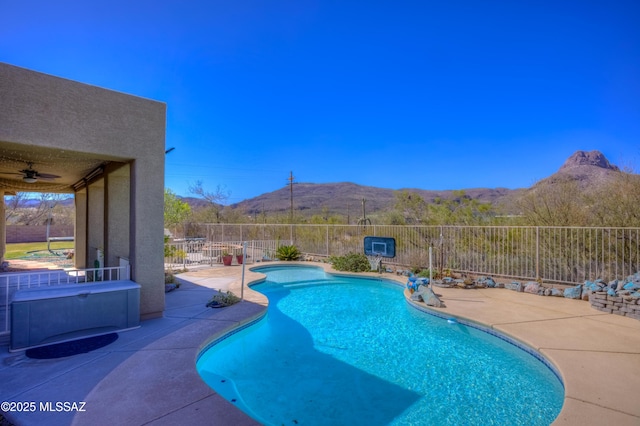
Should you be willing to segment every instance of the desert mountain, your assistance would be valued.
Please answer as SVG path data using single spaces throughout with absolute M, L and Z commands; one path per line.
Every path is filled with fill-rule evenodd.
M 561 172 L 565 171 L 574 170 L 579 167 L 584 166 L 591 166 L 603 169 L 619 171 L 618 167 L 611 164 L 602 153 L 596 150 L 588 152 L 582 151 L 577 151 L 567 159 L 559 171 Z
M 202 198 L 194 197 L 180 197 L 181 201 L 182 201 L 190 205 L 191 208 L 196 209 L 209 206 L 211 204 L 210 203 Z M 218 206 L 222 206 L 220 205 L 218 204 Z
M 432 202 L 437 198 L 449 199 L 455 196 L 454 191 L 450 190 L 439 191 L 413 188 L 406 188 L 397 190 L 360 185 L 348 182 L 318 184 L 310 183 L 298 183 L 293 185 L 293 206 L 296 213 L 309 217 L 315 214 L 343 215 L 349 217 L 351 224 L 362 215 L 362 199 L 367 200 L 365 205 L 367 215 L 392 209 L 394 205 L 397 193 L 404 190 L 417 193 L 427 202 Z M 581 188 L 587 188 L 620 172 L 618 167 L 611 164 L 600 151 L 577 151 L 567 159 L 557 172 L 535 184 L 532 188 L 542 185 L 553 184 L 562 179 L 578 180 Z M 286 186 L 275 191 L 258 196 L 232 205 L 233 208 L 240 208 L 248 215 L 258 215 L 264 212 L 268 214 L 286 214 L 290 211 L 291 196 L 290 187 Z M 530 189 L 484 188 L 463 189 L 466 196 L 484 203 L 490 203 L 501 208 L 504 213 L 514 213 L 514 200 Z
M 613 177 L 613 176 L 621 171 L 617 166 L 611 164 L 601 152 L 595 150 L 589 152 L 581 151 L 577 151 L 567 159 L 557 172 L 547 178 L 543 179 L 534 185 L 534 187 L 541 185 L 553 184 L 566 179 L 578 181 L 580 188 L 584 189 L 598 185 Z
M 397 190 L 359 185 L 354 183 L 347 182 L 318 184 L 310 183 L 299 183 L 293 185 L 293 201 L 295 213 L 307 216 L 327 213 L 331 215 L 337 214 L 349 217 L 352 222 L 363 216 L 363 198 L 365 202 L 366 215 L 370 215 L 379 212 L 392 209 L 396 200 L 396 194 L 402 191 L 417 193 L 427 202 L 432 202 L 438 198 L 450 198 L 454 196 L 454 191 L 450 190 L 437 191 L 412 188 L 405 188 Z M 284 188 L 249 199 L 231 206 L 243 209 L 246 214 L 257 215 L 263 212 L 281 214 L 290 212 L 291 194 L 289 186 Z M 484 203 L 501 204 L 507 198 L 521 191 L 504 188 L 475 188 L 464 190 L 466 196 Z
M 362 215 L 362 199 L 366 200 L 365 206 L 367 214 L 386 209 L 393 205 L 395 198 L 395 190 L 360 185 L 348 182 L 319 184 L 309 183 L 298 183 L 293 185 L 293 200 L 294 210 L 305 215 L 321 214 L 325 210 L 332 214 L 340 214 L 349 216 L 356 219 Z M 289 186 L 243 201 L 232 206 L 242 208 L 248 214 L 259 214 L 263 212 L 283 214 L 289 212 L 291 203 L 291 191 Z

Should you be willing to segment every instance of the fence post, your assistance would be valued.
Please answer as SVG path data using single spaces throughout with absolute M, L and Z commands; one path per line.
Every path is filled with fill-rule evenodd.
M 439 272 L 442 273 L 444 268 L 444 249 L 445 251 L 444 244 L 443 227 L 441 224 L 440 229 L 439 243 L 440 249 L 440 259 L 438 267 L 439 268 Z
M 247 243 L 246 241 L 242 241 L 242 249 L 243 261 L 242 266 L 241 283 L 241 300 L 244 300 L 244 296 L 245 276 L 245 264 L 246 262 L 244 261 L 247 257 Z
M 536 227 L 536 261 L 535 259 L 536 265 L 536 279 L 538 280 L 540 279 L 539 264 L 539 256 L 540 258 L 539 251 L 539 227 Z
M 330 255 L 330 251 L 329 234 L 329 225 L 326 225 L 326 255 L 328 256 Z

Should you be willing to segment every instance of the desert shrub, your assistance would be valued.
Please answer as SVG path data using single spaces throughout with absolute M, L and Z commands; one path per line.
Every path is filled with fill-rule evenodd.
M 176 246 L 169 243 L 169 237 L 164 235 L 164 258 L 170 258 L 176 260 L 183 260 L 187 255 L 185 251 L 177 248 Z
M 333 266 L 333 268 L 339 271 L 360 272 L 367 272 L 371 271 L 371 266 L 368 259 L 364 254 L 360 253 L 351 253 L 341 256 L 330 256 L 329 261 Z
M 165 258 L 172 257 L 175 253 L 176 249 L 175 246 L 171 246 L 169 243 L 169 237 L 165 235 L 164 238 L 164 256 Z
M 276 259 L 283 261 L 293 261 L 298 259 L 301 255 L 298 249 L 295 245 L 284 245 L 278 247 L 276 251 Z
M 210 298 L 206 305 L 208 307 L 216 308 L 229 306 L 239 302 L 241 299 L 233 293 L 229 291 L 225 292 L 219 291 Z
M 424 278 L 429 278 L 430 276 L 430 272 L 428 268 L 427 269 L 423 269 L 417 272 L 416 275 L 416 276 Z M 437 275 L 437 271 L 434 271 L 433 274 L 434 279 Z

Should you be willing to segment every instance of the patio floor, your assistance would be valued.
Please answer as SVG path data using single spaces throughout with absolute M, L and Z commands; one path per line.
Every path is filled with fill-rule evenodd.
M 265 297 L 245 287 L 245 301 L 224 309 L 211 309 L 204 306 L 214 289 L 230 290 L 240 295 L 241 266 L 219 267 L 192 270 L 178 276 L 182 283 L 180 288 L 167 294 L 164 317 L 143 322 L 140 328 L 119 334 L 116 341 L 100 349 L 59 359 L 31 359 L 24 352 L 8 353 L 8 344 L 0 345 L 0 401 L 36 403 L 34 412 L 4 412 L 6 419 L 17 425 L 86 425 L 105 424 L 140 425 L 145 424 L 162 425 L 185 424 L 249 425 L 257 423 L 218 395 L 201 380 L 195 368 L 197 355 L 207 343 L 225 332 L 262 315 L 267 305 Z M 525 294 L 502 289 L 481 289 L 469 290 L 436 288 L 447 307 L 437 310 L 447 315 L 460 317 L 486 325 L 526 343 L 547 357 L 560 370 L 565 386 L 565 404 L 554 425 L 640 425 L 640 408 L 637 398 L 640 387 L 640 321 L 595 311 L 586 302 Z M 81 412 L 55 410 L 55 402 L 85 403 Z M 246 283 L 260 279 L 262 275 L 246 268 Z M 384 277 L 404 282 L 406 278 L 385 273 Z

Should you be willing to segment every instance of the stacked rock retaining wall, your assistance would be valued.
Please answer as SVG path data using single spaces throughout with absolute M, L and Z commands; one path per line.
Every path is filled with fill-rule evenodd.
M 606 283 L 602 280 L 597 280 L 593 282 L 586 281 L 584 285 L 585 290 L 588 295 L 588 299 L 592 307 L 600 311 L 629 317 L 640 320 L 640 271 L 622 280 L 616 280 Z
M 592 307 L 600 311 L 629 317 L 640 320 L 640 298 L 637 298 L 629 296 L 625 297 L 621 296 L 611 296 L 604 292 L 597 292 L 589 294 L 589 301 Z
M 583 284 L 564 288 L 548 287 L 539 282 L 531 281 L 524 284 L 516 281 L 508 283 L 498 283 L 490 277 L 481 277 L 474 280 L 469 278 L 461 279 L 445 278 L 441 280 L 434 280 L 433 285 L 440 287 L 453 287 L 465 289 L 482 288 L 503 288 L 514 291 L 547 296 L 563 297 L 571 299 L 588 301 L 593 308 L 603 312 L 624 316 L 640 320 L 640 271 L 622 280 L 614 280 L 608 283 L 600 279 L 593 282 L 587 281 Z M 407 286 L 410 290 L 417 291 L 421 285 L 428 285 L 429 279 L 410 277 Z

